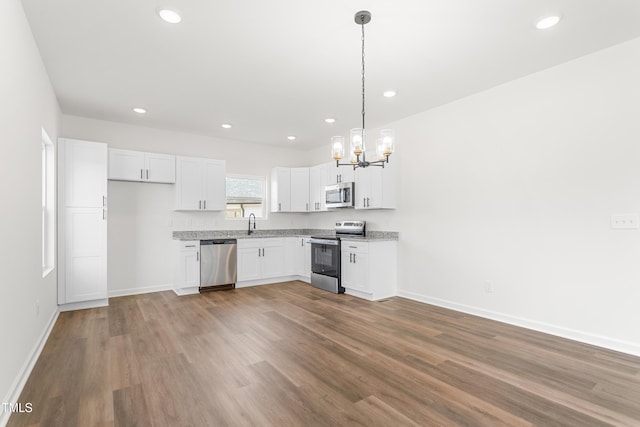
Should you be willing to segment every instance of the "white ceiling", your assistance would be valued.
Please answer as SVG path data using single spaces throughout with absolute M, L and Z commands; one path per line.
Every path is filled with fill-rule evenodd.
M 331 0 L 315 1 L 283 0 L 21 0 L 63 112 L 69 114 L 231 139 L 306 149 L 328 143 L 331 136 L 360 125 L 360 27 L 353 22 L 354 13 L 364 8 L 372 12 L 372 21 L 366 27 L 367 128 L 376 127 L 618 43 L 640 36 L 640 1 L 634 0 Z M 154 13 L 159 6 L 178 9 L 184 18 L 180 24 L 167 24 Z M 559 25 L 549 30 L 536 30 L 533 25 L 538 18 L 559 12 L 564 18 Z M 381 96 L 386 89 L 394 89 L 399 94 L 390 100 Z M 131 112 L 136 105 L 149 110 L 142 116 Z M 337 122 L 329 126 L 323 119 L 333 116 Z M 227 131 L 219 126 L 226 121 L 234 126 Z M 296 142 L 287 141 L 287 135 L 297 135 Z

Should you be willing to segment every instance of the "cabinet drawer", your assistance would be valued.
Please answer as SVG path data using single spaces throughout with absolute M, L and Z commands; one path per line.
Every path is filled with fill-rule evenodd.
M 199 247 L 200 243 L 199 241 L 180 241 L 179 245 L 179 249 L 182 251 L 197 251 Z
M 341 241 L 341 249 L 344 251 L 363 253 L 368 253 L 369 249 L 369 242 L 345 241 Z

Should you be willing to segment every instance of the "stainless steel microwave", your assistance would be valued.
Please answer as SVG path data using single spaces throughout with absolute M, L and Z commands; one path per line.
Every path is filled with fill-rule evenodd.
M 350 208 L 354 207 L 355 196 L 354 189 L 354 182 L 347 182 L 326 186 L 325 189 L 325 199 L 326 207 L 330 209 L 333 208 Z

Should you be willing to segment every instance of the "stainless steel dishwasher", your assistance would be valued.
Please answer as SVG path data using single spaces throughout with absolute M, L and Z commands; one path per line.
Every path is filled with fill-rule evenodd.
M 200 240 L 200 247 L 201 254 L 200 261 L 200 292 L 230 289 L 234 289 L 237 277 L 237 239 L 213 239 L 211 240 Z

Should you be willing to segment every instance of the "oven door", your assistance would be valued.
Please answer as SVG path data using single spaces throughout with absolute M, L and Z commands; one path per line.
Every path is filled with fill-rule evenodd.
M 320 239 L 311 239 L 311 271 L 314 273 L 332 277 L 339 278 L 340 274 L 340 240 Z

